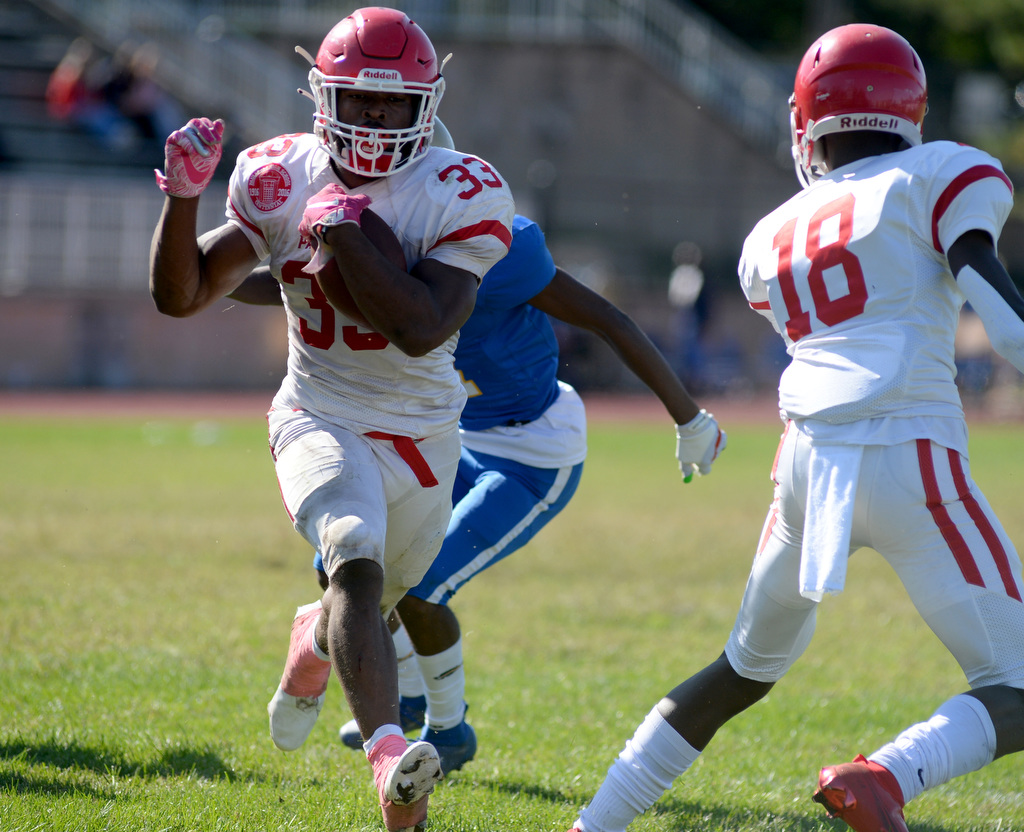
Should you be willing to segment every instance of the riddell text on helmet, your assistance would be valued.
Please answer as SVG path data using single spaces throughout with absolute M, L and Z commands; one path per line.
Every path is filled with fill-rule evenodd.
M 845 130 L 859 128 L 878 129 L 894 129 L 898 128 L 898 120 L 894 117 L 883 117 L 876 115 L 863 115 L 859 116 L 840 116 L 840 127 Z
M 395 70 L 389 69 L 367 68 L 360 71 L 357 77 L 361 79 L 396 81 L 401 81 L 402 77 L 401 73 Z

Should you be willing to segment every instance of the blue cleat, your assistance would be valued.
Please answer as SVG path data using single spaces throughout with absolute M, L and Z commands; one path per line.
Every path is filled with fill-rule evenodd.
M 477 739 L 474 729 L 464 721 L 451 729 L 435 730 L 425 727 L 419 738 L 420 741 L 428 742 L 435 747 L 440 758 L 442 771 L 446 774 L 461 769 L 463 765 L 473 759 L 477 748 Z
M 416 697 L 401 697 L 400 702 L 400 719 L 403 732 L 407 733 L 420 730 L 425 724 L 426 699 L 424 695 Z
M 403 732 L 407 734 L 413 731 L 418 731 L 424 727 L 426 703 L 425 695 L 417 697 L 401 697 L 400 702 L 400 722 Z M 363 739 L 354 719 L 343 725 L 339 731 L 339 738 L 344 745 L 355 750 L 363 750 Z

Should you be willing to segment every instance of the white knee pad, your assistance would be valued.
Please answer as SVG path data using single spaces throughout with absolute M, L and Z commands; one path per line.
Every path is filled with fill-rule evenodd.
M 321 551 L 325 572 L 330 576 L 347 561 L 361 559 L 369 559 L 383 566 L 383 553 L 381 547 L 374 538 L 372 530 L 361 518 L 353 515 L 336 518 L 330 518 L 320 532 Z

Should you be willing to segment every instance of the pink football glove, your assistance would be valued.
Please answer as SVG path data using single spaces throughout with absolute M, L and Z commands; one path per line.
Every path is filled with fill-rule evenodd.
M 684 481 L 689 484 L 694 475 L 703 476 L 710 473 L 712 463 L 725 448 L 727 443 L 727 435 L 719 427 L 713 416 L 702 409 L 694 419 L 684 425 L 676 425 L 677 441 L 676 455 Z
M 165 174 L 159 170 L 155 170 L 157 184 L 164 193 L 170 196 L 182 198 L 198 197 L 209 184 L 222 154 L 222 141 L 224 126 L 223 120 L 212 121 L 207 118 L 193 118 L 182 128 L 171 133 L 165 144 Z
M 310 274 L 315 274 L 324 268 L 333 255 L 330 248 L 322 239 L 325 228 L 351 222 L 359 225 L 361 212 L 371 204 L 371 198 L 362 194 L 348 194 L 338 184 L 330 184 L 309 199 L 298 228 L 301 239 L 313 248 L 312 260 L 301 270 Z

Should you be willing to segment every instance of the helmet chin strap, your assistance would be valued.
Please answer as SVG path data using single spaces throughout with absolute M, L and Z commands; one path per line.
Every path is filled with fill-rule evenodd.
M 813 181 L 810 171 L 805 168 L 803 161 L 803 145 L 802 132 L 798 127 L 795 92 L 789 97 L 790 117 L 791 154 L 797 179 L 803 189 L 809 188 Z
M 369 135 L 362 137 L 358 135 L 345 136 L 334 133 L 330 136 L 335 157 L 341 167 L 359 175 L 372 177 L 389 175 L 396 168 L 396 158 L 399 165 L 411 156 L 422 136 L 414 135 L 407 138 L 383 142 L 379 136 Z M 388 145 L 395 145 L 390 150 Z
M 795 172 L 802 189 L 810 187 L 814 180 L 805 167 L 802 160 L 803 156 L 802 148 L 795 143 L 791 148 Z

